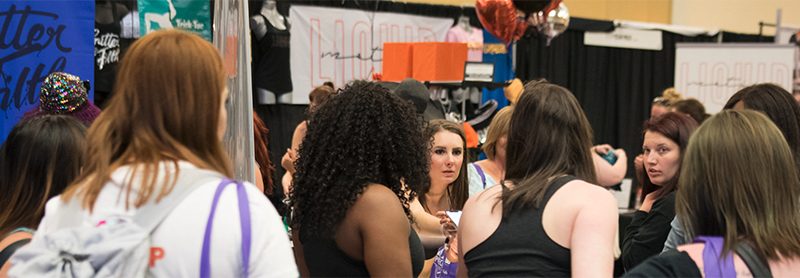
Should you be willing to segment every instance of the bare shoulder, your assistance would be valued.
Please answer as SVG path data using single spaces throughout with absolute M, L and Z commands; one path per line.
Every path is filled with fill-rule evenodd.
M 502 193 L 502 187 L 499 185 L 495 185 L 480 192 L 470 197 L 465 204 L 463 209 L 464 213 L 462 214 L 461 221 L 463 223 L 470 223 L 472 219 L 480 220 L 481 219 L 485 220 L 495 214 L 500 215 L 502 214 L 502 205 L 497 202 Z
M 359 215 L 371 217 L 383 217 L 391 215 L 401 215 L 404 219 L 405 213 L 398 197 L 394 192 L 385 186 L 378 184 L 369 184 L 363 191 L 353 206 L 353 209 L 358 211 Z
M 573 198 L 580 201 L 593 200 L 593 201 L 588 203 L 611 202 L 617 203 L 613 196 L 608 190 L 601 186 L 589 183 L 585 181 L 576 179 L 567 183 L 560 189 L 558 193 L 566 193 Z
M 302 121 L 296 128 L 295 133 L 298 133 L 305 134 L 307 129 L 307 121 Z

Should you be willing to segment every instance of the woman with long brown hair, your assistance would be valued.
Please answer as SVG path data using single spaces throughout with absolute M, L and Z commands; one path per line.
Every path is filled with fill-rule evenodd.
M 252 277 L 298 275 L 285 231 L 273 206 L 259 190 L 251 184 L 224 187 L 226 179 L 232 176 L 230 164 L 222 150 L 220 141 L 226 129 L 228 91 L 221 57 L 212 44 L 195 35 L 175 30 L 165 30 L 146 35 L 132 45 L 121 62 L 113 96 L 107 109 L 93 124 L 88 133 L 88 148 L 82 173 L 63 195 L 48 202 L 44 219 L 32 243 L 34 245 L 41 234 L 55 233 L 60 221 L 57 216 L 60 210 L 79 203 L 83 210 L 78 219 L 83 227 L 101 227 L 114 224 L 108 220 L 121 215 L 134 217 L 142 207 L 156 204 L 178 187 L 190 182 L 191 191 L 163 220 L 150 234 L 151 253 L 147 277 L 166 277 L 231 277 L 248 274 Z M 239 217 L 243 195 L 250 213 L 250 226 Z M 201 262 L 201 254 L 206 247 L 211 248 L 208 271 Z M 250 243 L 250 253 L 243 252 L 246 240 Z M 245 232 L 253 236 L 246 239 Z
M 800 187 L 794 154 L 780 129 L 768 118 L 760 112 L 749 110 L 739 111 L 725 110 L 708 119 L 692 136 L 684 157 L 675 204 L 677 214 L 689 237 L 695 239 L 694 243 L 683 245 L 649 259 L 627 273 L 625 277 L 796 277 L 800 271 Z
M 593 142 L 593 132 L 577 100 L 567 89 L 542 81 L 533 81 L 526 84 L 512 115 L 509 127 L 505 181 L 471 197 L 465 205 L 458 229 L 459 277 L 610 277 L 613 271 L 614 251 L 618 216 L 615 199 L 607 190 L 594 184 L 596 179 L 592 157 L 589 152 Z

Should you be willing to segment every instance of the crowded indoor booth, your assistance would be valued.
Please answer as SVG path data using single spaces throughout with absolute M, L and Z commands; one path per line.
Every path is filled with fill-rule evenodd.
M 0 177 L 0 277 L 410 277 L 798 277 L 800 265 L 800 0 L 660 0 L 638 1 L 598 0 L 247 0 L 5 0 L 0 5 Z

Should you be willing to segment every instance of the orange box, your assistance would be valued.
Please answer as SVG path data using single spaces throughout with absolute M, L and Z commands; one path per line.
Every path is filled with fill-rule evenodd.
M 466 43 L 430 42 L 413 43 L 412 56 L 413 61 L 412 66 L 412 78 L 422 81 L 450 81 L 461 82 L 463 79 L 464 67 L 467 60 L 468 47 Z
M 382 81 L 401 81 L 412 76 L 412 43 L 384 43 L 383 47 L 382 72 Z

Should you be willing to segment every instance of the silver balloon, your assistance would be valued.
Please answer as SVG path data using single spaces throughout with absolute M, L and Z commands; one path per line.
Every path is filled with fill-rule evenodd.
M 556 8 L 552 10 L 546 15 L 541 11 L 537 13 L 534 13 L 529 16 L 528 21 L 543 35 L 547 37 L 547 46 L 549 46 L 553 38 L 564 32 L 568 27 L 570 18 L 568 8 L 561 2 Z

